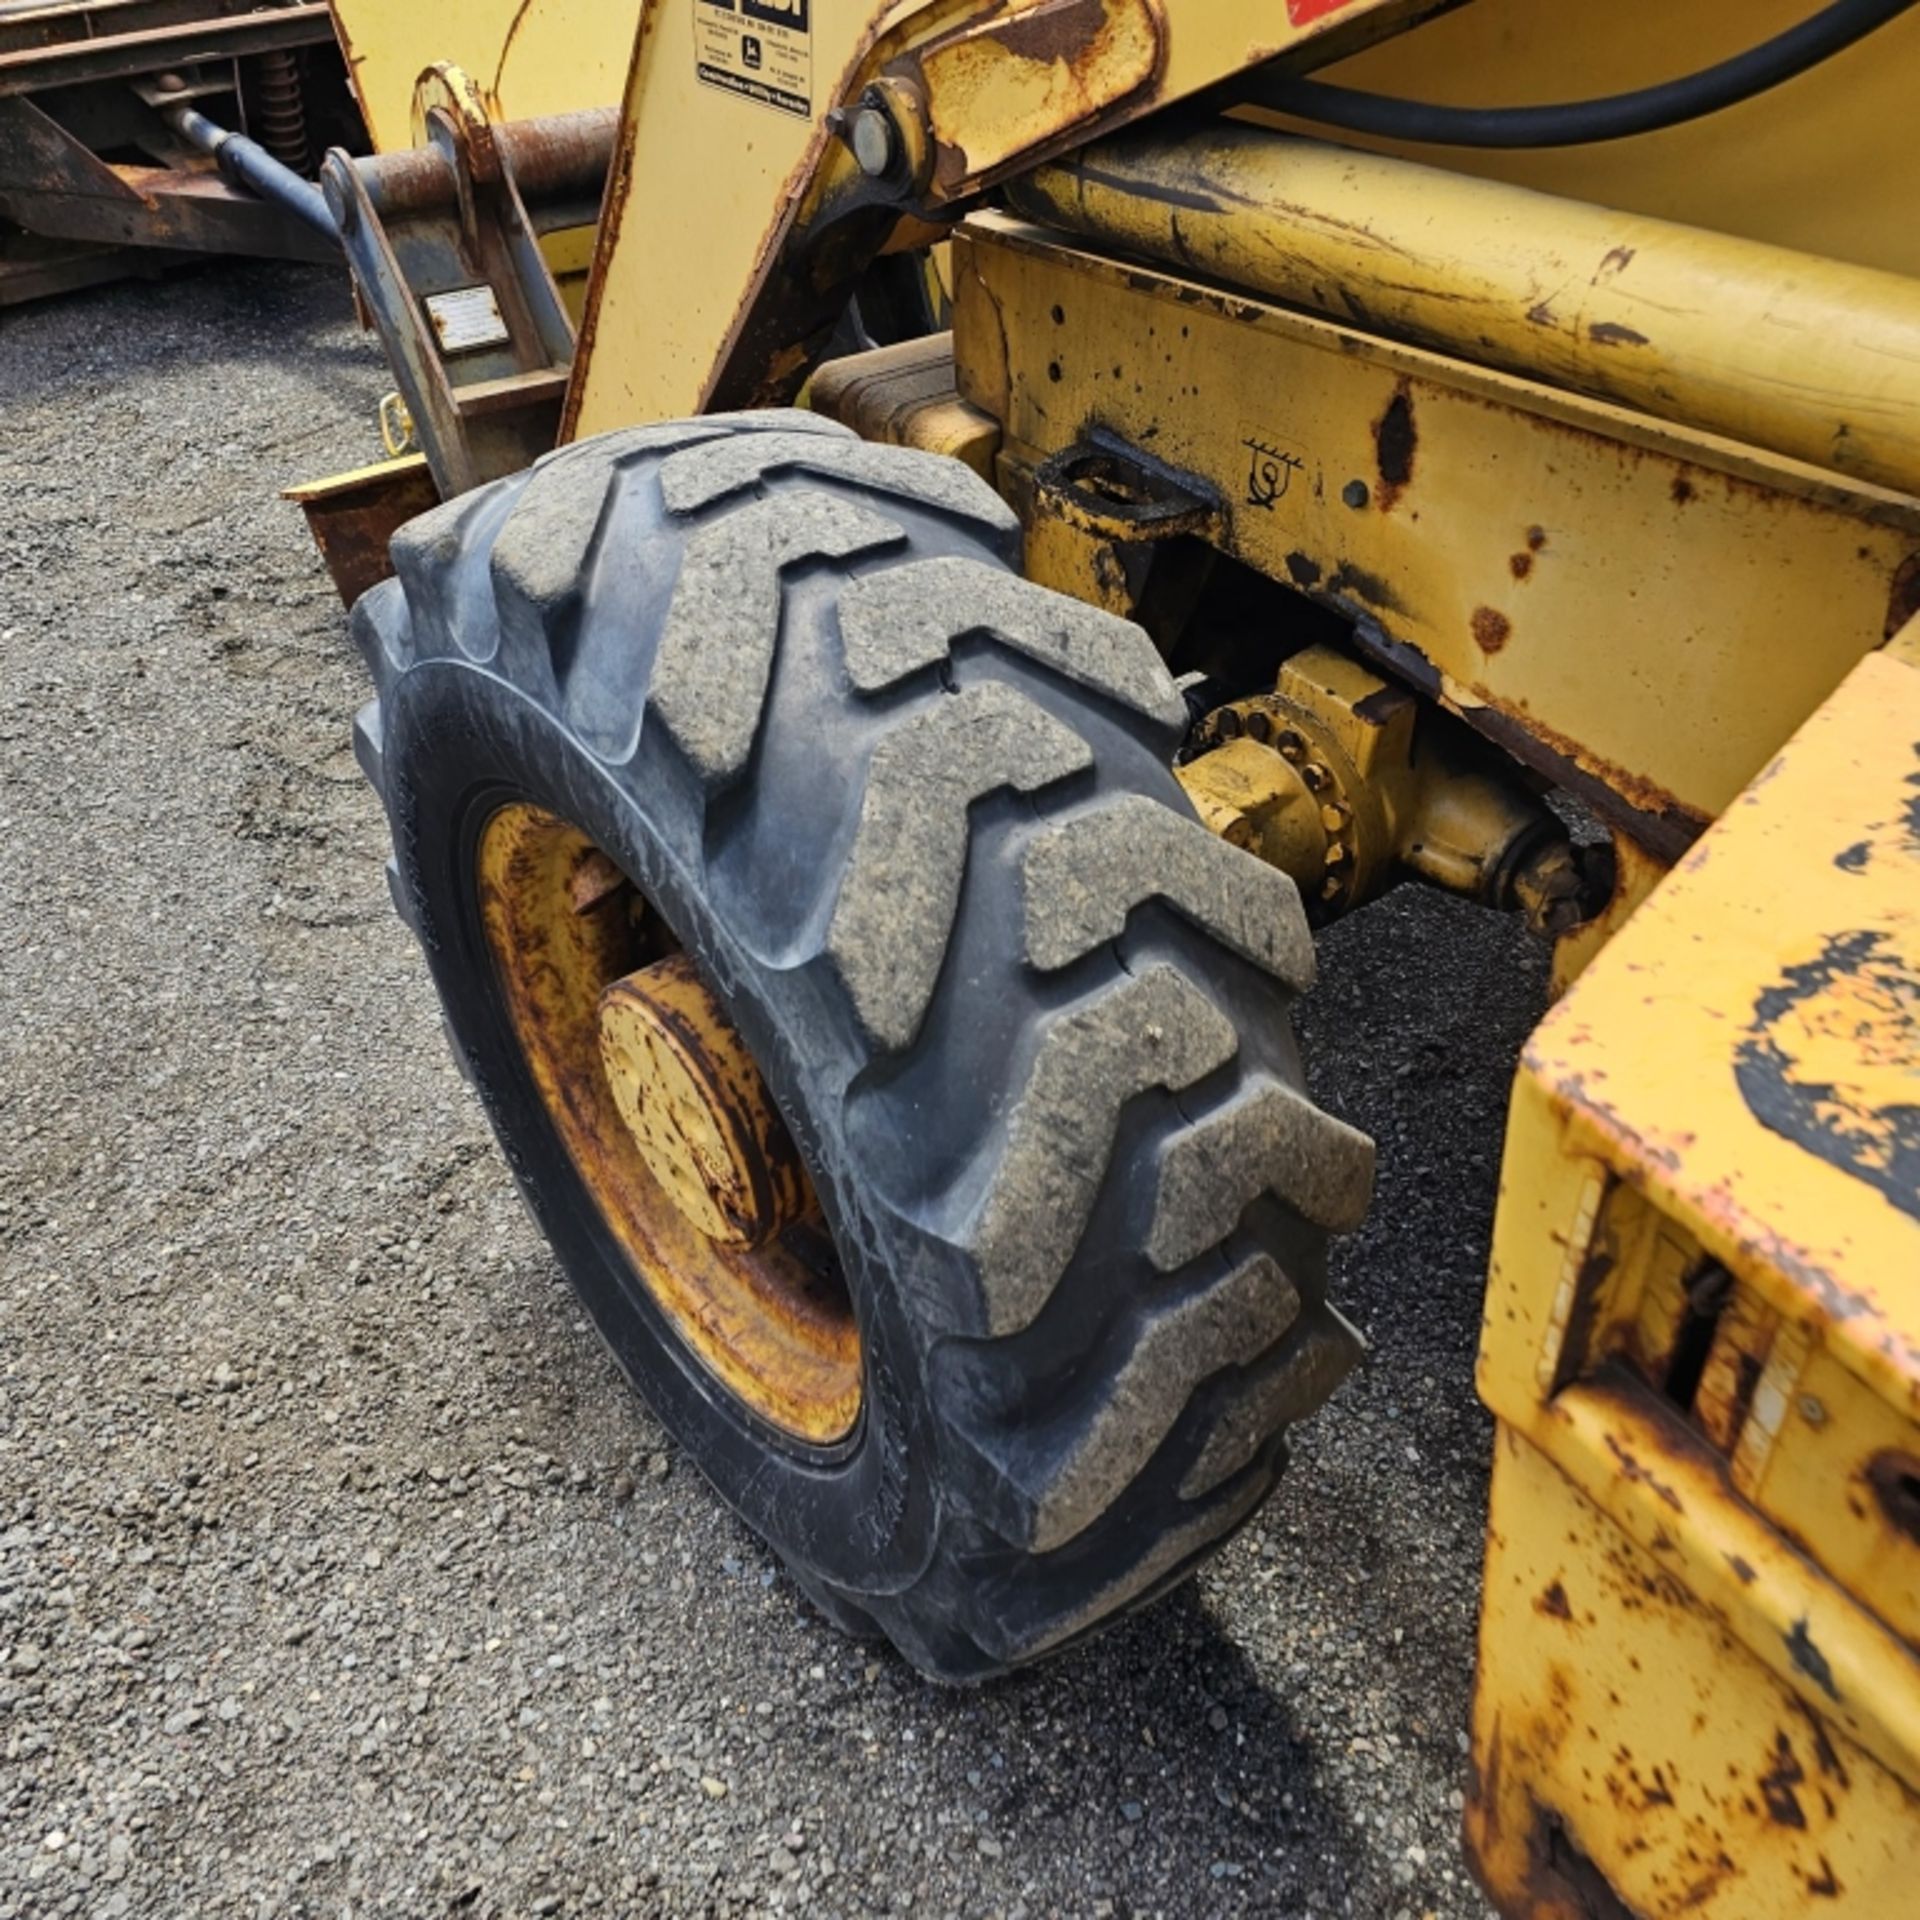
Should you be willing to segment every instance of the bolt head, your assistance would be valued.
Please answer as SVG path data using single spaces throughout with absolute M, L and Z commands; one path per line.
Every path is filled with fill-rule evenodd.
M 862 104 L 851 114 L 848 132 L 848 144 L 862 172 L 871 178 L 880 178 L 892 169 L 897 151 L 897 136 L 887 112 L 878 105 Z

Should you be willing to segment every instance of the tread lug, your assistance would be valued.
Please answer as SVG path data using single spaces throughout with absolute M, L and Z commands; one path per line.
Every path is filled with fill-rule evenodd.
M 1369 1138 L 1315 1107 L 1303 1093 L 1269 1079 L 1183 1130 L 1168 1143 L 1161 1156 L 1156 1210 L 1146 1252 L 1161 1272 L 1172 1272 L 1214 1247 L 1233 1231 L 1246 1207 L 1263 1191 L 1273 1191 L 1296 1212 L 1327 1231 L 1349 1231 L 1360 1223 L 1371 1195 L 1375 1151 Z
M 872 757 L 856 833 L 828 933 L 827 954 L 853 1003 L 862 1031 L 875 1046 L 898 1052 L 912 1043 L 934 992 L 961 892 L 970 834 L 968 809 L 974 800 L 1006 786 L 1028 794 L 1092 766 L 1086 742 L 1014 689 L 994 683 L 970 687 L 912 715 L 881 740 Z
M 1156 1084 L 1176 1093 L 1232 1059 L 1238 1043 L 1232 1024 L 1200 990 L 1171 967 L 1161 965 L 1123 982 L 1090 1004 L 1057 1016 L 1048 1028 L 1026 1087 L 1014 1107 L 998 1172 L 985 1200 L 970 1244 L 983 1281 L 988 1332 L 998 1337 L 1028 1326 L 1045 1306 L 1080 1242 L 1111 1159 L 1123 1107 L 1128 1100 Z
M 1308 990 L 1315 976 L 1314 946 L 1295 884 L 1286 874 L 1220 839 L 1199 822 L 1143 795 L 1122 795 L 1035 836 L 1023 865 L 1028 962 L 1043 973 L 1066 967 L 1101 944 L 1120 938 L 1133 908 L 1149 899 L 1162 901 L 1194 926 L 1267 971 L 1296 993 Z
M 960 556 L 938 556 L 857 579 L 842 597 L 841 629 L 849 676 L 861 692 L 876 692 L 947 658 L 956 639 L 983 632 L 1070 679 L 1134 709 L 1178 737 L 1188 725 L 1186 706 L 1147 634 L 1134 623 L 1040 587 L 1015 574 Z

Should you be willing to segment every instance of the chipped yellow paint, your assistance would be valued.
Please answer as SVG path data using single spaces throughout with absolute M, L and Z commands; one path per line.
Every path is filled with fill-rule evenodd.
M 1920 502 L 1543 385 L 1071 243 L 996 213 L 970 217 L 955 239 L 955 361 L 962 396 L 1004 425 L 1000 483 L 1017 505 L 1030 473 L 1097 425 L 1212 489 L 1225 507 L 1218 545 L 1274 580 L 1302 589 L 1349 618 L 1388 671 L 1438 696 L 1557 784 L 1574 788 L 1669 861 L 1738 794 L 1864 653 L 1879 646 L 1920 551 Z M 1639 863 L 1626 869 L 1630 906 L 1654 875 Z M 1276 477 L 1256 485 L 1259 459 L 1276 462 Z
M 914 64 L 928 104 L 928 116 L 937 149 L 947 150 L 956 176 L 987 173 L 1150 84 L 1161 64 L 1163 45 L 1159 11 L 1146 0 L 1057 0 L 1033 14 L 1050 29 L 1040 41 L 1010 42 L 993 15 L 928 49 Z M 1069 10 L 1079 17 L 1061 21 L 1072 39 L 1062 38 L 1053 20 Z
M 1686 1220 L 1710 1252 L 1750 1278 L 1780 1312 L 1815 1315 L 1878 1392 L 1920 1411 L 1920 953 L 1920 672 L 1883 653 L 1869 655 L 1645 904 L 1529 1042 L 1524 1077 L 1550 1092 L 1575 1124 L 1629 1158 L 1636 1184 L 1664 1210 Z M 1822 1077 L 1844 1056 L 1849 1081 Z M 1796 1052 L 1817 1033 L 1820 1050 L 1803 1061 Z
M 502 1012 L 512 1025 L 530 1078 L 610 1237 L 692 1359 L 755 1414 L 807 1443 L 831 1445 L 853 1429 L 862 1401 L 861 1346 L 851 1301 L 816 1207 L 802 1213 L 804 1178 L 744 1048 L 684 960 L 664 977 L 650 970 L 679 953 L 664 923 L 580 829 L 525 801 L 496 810 L 479 836 L 474 877 Z M 606 1002 L 627 1002 L 642 981 L 652 1000 L 651 1038 L 664 1040 L 671 1023 L 679 1071 L 658 1120 L 669 1131 L 676 1117 L 713 1123 L 712 1189 L 691 1168 L 692 1156 L 660 1151 L 635 1098 L 636 1050 L 618 1030 L 605 1046 Z M 743 1128 L 771 1134 L 756 1156 L 716 1137 Z M 771 1180 L 758 1184 L 743 1163 L 750 1158 L 783 1163 Z M 710 1214 L 689 1203 L 704 1191 L 719 1201 Z M 728 1191 L 730 1171 L 759 1192 Z
M 873 0 L 809 0 L 810 116 L 788 113 L 698 81 L 696 6 L 650 0 L 637 45 L 567 428 L 568 437 L 701 411 L 797 386 L 806 361 L 798 346 L 782 340 L 775 275 L 783 248 L 858 177 L 852 158 L 824 124 L 828 111 L 850 106 L 881 77 L 923 87 L 929 123 L 942 132 L 929 188 L 937 198 L 967 193 L 1032 152 L 1056 148 L 1195 92 L 1273 54 L 1325 46 L 1330 57 L 1435 10 L 1439 0 L 1345 0 L 1341 6 L 1261 10 L 1255 23 L 1240 0 L 1182 0 L 1178 8 L 1131 0 L 942 0 L 878 7 Z M 655 183 L 683 178 L 691 155 L 698 155 L 700 192 L 660 192 Z M 1148 58 L 1149 26 L 1162 43 Z M 743 355 L 748 371 L 724 377 Z
M 1806 1913 L 1891 1917 L 1920 1871 L 1920 1066 L 1920 668 L 1892 649 L 1867 656 L 1590 965 L 1529 1043 L 1510 1117 L 1478 1378 L 1501 1425 L 1476 1709 L 1471 1848 L 1504 1912 L 1579 1915 L 1600 1878 L 1635 1911 L 1746 1920 Z
M 1847 1737 L 1820 1700 L 1811 1703 L 1726 1632 L 1721 1615 L 1676 1576 L 1671 1556 L 1639 1544 L 1517 1430 L 1503 1426 L 1496 1441 L 1473 1728 L 1474 1776 L 1467 1822 L 1468 1855 L 1504 1913 L 1516 1920 L 1594 1920 L 1629 1913 L 1662 1920 L 1902 1920 L 1920 1872 L 1920 1823 L 1910 1785 Z
M 1437 348 L 1904 492 L 1920 492 L 1920 280 L 1330 144 L 1222 123 L 1173 141 L 1150 131 L 1095 144 L 1022 180 L 1011 195 L 1016 211 L 1076 233 L 1090 234 L 1238 287 Z

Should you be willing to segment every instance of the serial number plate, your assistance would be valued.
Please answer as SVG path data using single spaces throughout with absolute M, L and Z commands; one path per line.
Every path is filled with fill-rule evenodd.
M 507 343 L 510 336 L 492 287 L 481 285 L 428 296 L 424 302 L 443 355 L 452 355 Z

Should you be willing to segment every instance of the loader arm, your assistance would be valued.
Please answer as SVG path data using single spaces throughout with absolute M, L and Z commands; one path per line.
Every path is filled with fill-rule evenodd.
M 880 8 L 861 0 L 696 0 L 685 6 L 650 0 L 641 21 L 575 379 L 562 429 L 567 437 L 692 411 L 783 402 L 797 392 L 862 271 L 907 219 L 942 221 L 974 194 L 1041 158 L 1189 97 L 1255 63 L 1292 56 L 1310 65 L 1341 56 L 1438 10 L 1436 0 L 1294 0 L 1250 14 L 1237 0 L 1185 0 L 1177 9 L 1149 0 L 955 0 Z M 703 183 L 698 196 L 648 190 L 676 177 L 696 153 Z

